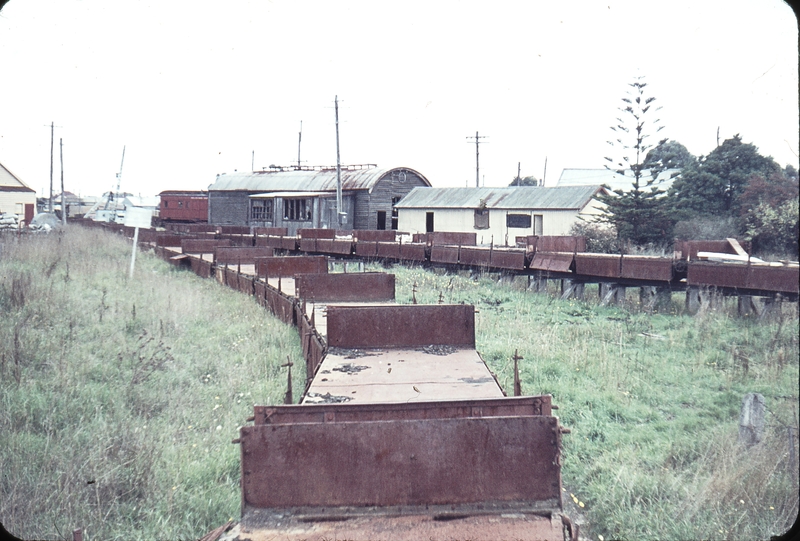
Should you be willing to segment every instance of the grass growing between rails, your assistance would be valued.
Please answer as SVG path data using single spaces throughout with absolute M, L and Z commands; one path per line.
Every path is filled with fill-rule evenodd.
M 302 365 L 297 331 L 273 318 L 250 297 L 173 267 L 149 254 L 138 253 L 134 278 L 128 279 L 131 242 L 104 231 L 72 226 L 61 233 L 21 238 L 0 236 L 0 520 L 11 533 L 23 538 L 68 539 L 73 528 L 84 528 L 84 539 L 194 539 L 240 514 L 239 447 L 230 443 L 256 404 L 282 403 L 286 382 L 285 363 L 288 355 L 295 363 L 294 396 L 302 393 Z
M 768 539 L 789 529 L 798 515 L 797 453 L 798 399 L 798 331 L 797 304 L 785 304 L 780 315 L 766 322 L 736 316 L 735 298 L 717 310 L 692 317 L 682 314 L 683 296 L 676 293 L 667 314 L 648 314 L 631 301 L 626 308 L 599 306 L 597 302 L 568 300 L 524 291 L 523 283 L 499 285 L 496 280 L 438 273 L 396 266 L 398 302 L 409 303 L 414 295 L 419 303 L 470 303 L 476 306 L 477 347 L 508 393 L 513 389 L 513 353 L 519 351 L 523 394 L 552 394 L 562 423 L 572 431 L 563 437 L 562 474 L 566 500 L 587 518 L 581 535 L 594 540 Z M 767 408 L 765 441 L 747 450 L 737 443 L 739 413 L 744 395 L 750 391 L 763 394 Z M 597 290 L 587 288 L 587 298 L 597 297 Z

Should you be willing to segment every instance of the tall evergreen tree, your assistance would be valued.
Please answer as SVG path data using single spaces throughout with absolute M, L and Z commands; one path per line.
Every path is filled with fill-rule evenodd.
M 620 238 L 638 245 L 657 244 L 669 241 L 672 225 L 662 196 L 665 192 L 656 185 L 656 175 L 645 175 L 645 158 L 653 145 L 647 140 L 662 129 L 659 118 L 652 119 L 660 107 L 653 108 L 655 97 L 646 95 L 644 77 L 637 77 L 630 85 L 626 96 L 622 98 L 623 104 L 619 109 L 621 116 L 617 118 L 617 124 L 611 128 L 615 135 L 608 143 L 615 150 L 615 157 L 605 157 L 607 169 L 632 177 L 631 189 L 610 190 L 605 194 L 598 194 L 597 199 L 606 205 L 598 220 L 615 227 Z

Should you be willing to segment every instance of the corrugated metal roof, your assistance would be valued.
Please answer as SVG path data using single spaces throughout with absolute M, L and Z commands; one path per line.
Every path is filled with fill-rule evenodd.
M 336 170 L 329 170 L 324 170 L 260 171 L 252 172 L 240 172 L 219 175 L 214 183 L 209 187 L 209 191 L 256 191 L 260 192 L 279 191 L 298 191 L 311 192 L 336 190 L 337 180 Z M 343 190 L 371 190 L 380 179 L 393 174 L 399 175 L 404 171 L 412 172 L 417 175 L 430 185 L 426 178 L 415 170 L 403 167 L 389 169 L 377 168 L 350 170 L 342 169 L 341 173 L 342 185 Z
M 261 199 L 281 197 L 315 197 L 319 196 L 332 195 L 332 192 L 322 192 L 316 191 L 314 192 L 286 191 L 280 192 L 270 192 L 255 194 L 248 196 L 252 199 Z
M 607 185 L 613 190 L 621 190 L 626 191 L 632 189 L 633 174 L 629 169 L 622 175 L 609 169 L 594 169 L 564 168 L 562 172 L 556 187 L 587 185 Z M 680 169 L 667 169 L 658 175 L 656 184 L 660 188 L 665 190 L 670 187 L 676 175 L 680 173 Z M 645 170 L 640 182 L 642 186 L 651 179 L 649 170 Z
M 395 206 L 399 208 L 478 208 L 483 200 L 486 207 L 492 209 L 545 209 L 554 210 L 581 209 L 590 202 L 595 193 L 603 188 L 598 185 L 592 186 L 542 187 L 469 188 L 415 188 Z

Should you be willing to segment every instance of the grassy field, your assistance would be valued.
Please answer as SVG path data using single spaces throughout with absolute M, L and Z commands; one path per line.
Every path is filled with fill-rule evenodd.
M 85 539 L 194 539 L 239 514 L 239 448 L 229 443 L 255 404 L 281 403 L 284 391 L 286 356 L 302 366 L 296 331 L 270 316 L 250 298 L 172 267 L 148 254 L 139 254 L 134 279 L 127 278 L 131 244 L 103 231 L 72 228 L 19 243 L 3 238 L 0 266 L 0 521 L 13 533 L 27 538 L 65 539 L 76 526 L 86 529 Z M 625 307 L 599 307 L 593 302 L 566 301 L 525 291 L 520 283 L 499 285 L 487 275 L 478 279 L 396 266 L 398 302 L 463 302 L 475 304 L 478 349 L 507 390 L 512 388 L 512 354 L 519 351 L 524 394 L 552 393 L 562 422 L 573 431 L 564 437 L 563 475 L 566 498 L 587 521 L 582 533 L 591 539 L 765 539 L 790 527 L 798 511 L 798 462 L 790 463 L 790 444 L 797 447 L 798 369 L 798 305 L 784 305 L 780 315 L 768 321 L 735 317 L 735 304 L 692 317 L 682 315 L 679 295 L 666 314 L 646 314 L 632 301 Z M 739 407 L 746 392 L 763 393 L 768 410 L 765 442 L 747 450 L 737 444 Z M 303 373 L 294 373 L 294 396 L 300 396 Z

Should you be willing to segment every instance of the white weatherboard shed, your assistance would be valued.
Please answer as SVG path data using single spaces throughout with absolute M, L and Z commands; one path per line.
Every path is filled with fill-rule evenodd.
M 595 194 L 605 191 L 600 185 L 590 186 L 546 187 L 464 188 L 415 188 L 396 205 L 400 231 L 412 233 L 441 231 L 456 232 L 476 232 L 478 244 L 514 245 L 516 236 L 541 235 L 568 235 L 571 226 L 582 218 L 588 220 L 599 213 L 603 205 L 594 199 Z
M 0 163 L 0 214 L 15 214 L 18 220 L 24 220 L 29 221 L 35 215 L 36 203 L 36 192 L 28 186 Z

